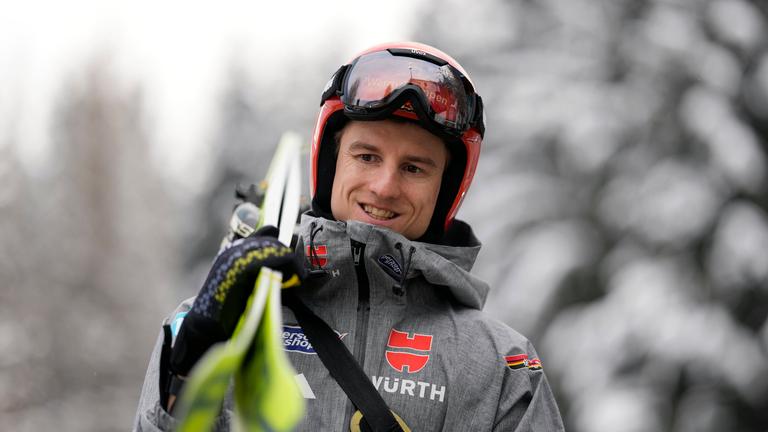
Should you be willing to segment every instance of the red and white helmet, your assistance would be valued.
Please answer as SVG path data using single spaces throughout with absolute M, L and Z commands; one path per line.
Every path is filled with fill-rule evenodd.
M 310 158 L 310 177 L 313 210 L 322 215 L 330 215 L 330 198 L 335 171 L 335 148 L 334 135 L 350 120 L 378 120 L 393 116 L 414 120 L 425 129 L 440 137 L 446 144 L 451 155 L 451 160 L 444 174 L 433 217 L 424 239 L 434 240 L 450 227 L 472 181 L 476 169 L 485 128 L 482 101 L 466 71 L 456 60 L 434 47 L 414 42 L 397 42 L 377 45 L 358 54 L 348 63 L 340 67 L 328 82 L 322 96 L 321 106 L 313 134 Z

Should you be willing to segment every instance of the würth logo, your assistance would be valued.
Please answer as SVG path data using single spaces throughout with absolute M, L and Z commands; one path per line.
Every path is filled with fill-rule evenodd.
M 311 252 L 310 246 L 306 246 L 306 256 L 309 258 L 311 265 L 316 266 L 322 267 L 326 265 L 328 260 L 327 255 L 327 249 L 326 245 L 318 245 L 314 247 L 314 253 Z
M 402 332 L 392 328 L 390 333 L 385 354 L 386 359 L 390 366 L 399 372 L 414 373 L 418 372 L 423 369 L 429 360 L 433 336 L 429 335 L 415 333 L 411 335 L 407 332 Z

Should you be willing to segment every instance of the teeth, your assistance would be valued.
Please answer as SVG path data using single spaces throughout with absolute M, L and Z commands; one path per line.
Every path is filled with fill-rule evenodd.
M 369 214 L 375 217 L 385 219 L 389 219 L 395 216 L 395 213 L 393 212 L 377 208 L 370 205 L 364 205 L 364 211 Z

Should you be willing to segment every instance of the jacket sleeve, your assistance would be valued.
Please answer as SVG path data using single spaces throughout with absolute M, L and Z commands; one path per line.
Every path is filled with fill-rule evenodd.
M 134 432 L 159 432 L 174 431 L 178 423 L 177 419 L 166 412 L 161 401 L 160 384 L 163 380 L 162 371 L 167 371 L 167 356 L 163 356 L 164 346 L 167 353 L 170 349 L 175 336 L 187 311 L 191 308 L 194 298 L 190 298 L 181 303 L 171 316 L 174 318 L 164 320 L 163 325 L 151 354 L 132 428 Z M 223 410 L 214 423 L 214 430 L 221 432 L 228 431 L 231 423 L 231 401 L 225 401 Z
M 167 333 L 161 330 L 151 355 L 148 367 L 143 385 L 133 426 L 133 430 L 137 432 L 146 432 L 173 431 L 177 423 L 175 419 L 165 411 L 160 402 L 160 385 L 161 355 L 164 343 L 171 343 L 165 340 Z
M 535 432 L 565 431 L 564 426 L 554 397 L 535 350 L 529 343 L 527 353 L 522 354 L 513 352 L 506 358 L 510 358 L 513 365 L 505 367 L 502 389 L 494 425 L 493 431 Z

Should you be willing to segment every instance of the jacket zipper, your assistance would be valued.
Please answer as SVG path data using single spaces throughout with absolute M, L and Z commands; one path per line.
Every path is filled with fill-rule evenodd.
M 364 254 L 365 244 L 352 240 L 351 243 L 358 287 L 358 296 L 357 317 L 355 331 L 355 344 L 353 354 L 362 369 L 364 367 L 365 357 L 365 352 L 370 311 L 370 289 L 364 261 Z M 344 425 L 349 425 L 352 417 L 356 409 L 350 400 Z

